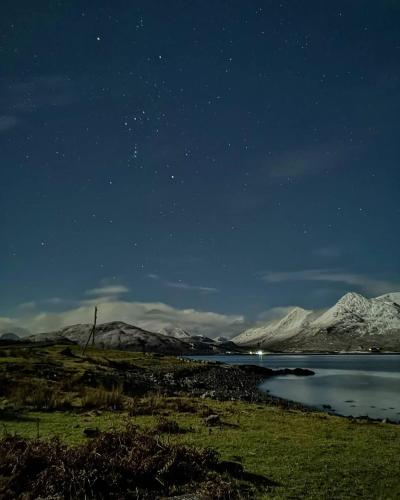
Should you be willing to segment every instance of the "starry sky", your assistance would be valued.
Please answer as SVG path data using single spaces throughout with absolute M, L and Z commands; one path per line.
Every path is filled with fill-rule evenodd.
M 400 153 L 399 130 L 400 102 L 400 3 L 394 0 L 292 1 L 183 1 L 18 1 L 4 0 L 0 22 L 0 229 L 1 317 L 4 325 L 37 323 L 38 329 L 80 319 L 94 302 L 107 303 L 112 316 L 119 312 L 134 324 L 137 314 L 173 318 L 210 319 L 221 325 L 255 322 L 293 304 L 313 309 L 326 307 L 350 290 L 373 296 L 400 289 Z

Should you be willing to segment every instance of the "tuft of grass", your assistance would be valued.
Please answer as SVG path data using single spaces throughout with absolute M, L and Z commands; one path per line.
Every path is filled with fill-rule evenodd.
M 60 392 L 57 386 L 45 382 L 41 380 L 31 380 L 30 382 L 26 381 L 25 384 L 19 384 L 15 386 L 11 386 L 8 391 L 7 398 L 10 402 L 14 404 L 16 408 L 25 408 L 27 407 L 33 410 L 49 411 L 60 410 L 66 410 L 72 407 L 70 395 Z
M 152 394 L 142 397 L 131 398 L 128 407 L 129 415 L 133 417 L 144 415 L 153 415 L 163 413 L 189 413 L 194 414 L 198 413 L 200 407 L 198 402 L 192 399 L 185 397 L 167 397 L 160 394 Z M 206 408 L 206 406 L 202 404 L 202 408 Z
M 122 388 L 121 386 L 114 386 L 110 391 L 104 388 L 85 388 L 85 389 L 81 398 L 81 407 L 85 409 L 104 409 L 121 410 L 124 405 L 124 398 Z

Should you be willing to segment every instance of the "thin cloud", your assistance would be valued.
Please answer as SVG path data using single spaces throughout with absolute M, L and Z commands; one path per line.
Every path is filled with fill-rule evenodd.
M 35 301 L 28 301 L 30 302 L 25 302 L 18 305 L 18 309 L 25 310 L 31 310 L 36 308 L 37 304 Z
M 328 145 L 319 146 L 301 150 L 287 152 L 268 160 L 267 170 L 271 178 L 278 178 L 298 177 L 315 174 L 335 168 L 341 165 L 343 160 L 346 156 L 344 147 L 337 144 L 326 144 Z
M 205 293 L 219 293 L 220 291 L 219 289 L 212 287 L 193 285 L 188 284 L 180 281 L 176 282 L 166 282 L 164 283 L 167 287 L 179 289 L 189 291 L 197 291 Z
M 15 319 L 8 317 L 0 317 L 0 331 L 3 332 L 7 331 L 11 327 L 15 325 Z
M 129 292 L 131 290 L 125 286 L 121 285 L 112 285 L 110 286 L 105 286 L 92 289 L 86 291 L 85 294 L 90 296 L 103 297 L 114 296 Z
M 190 309 L 178 309 L 161 302 L 149 303 L 114 300 L 115 301 L 100 302 L 98 319 L 100 323 L 115 321 L 123 321 L 150 331 L 159 331 L 166 327 L 178 327 L 186 330 L 194 334 L 201 334 L 209 336 L 225 335 L 230 336 L 237 334 L 242 331 L 245 325 L 244 317 L 240 315 L 227 315 L 213 312 Z M 36 314 L 19 318 L 0 318 L 0 326 L 15 325 L 29 329 L 32 333 L 36 333 L 54 330 L 70 325 L 80 323 L 91 323 L 93 314 L 93 305 L 87 301 L 81 301 L 78 306 L 61 312 L 42 311 Z
M 160 281 L 161 284 L 166 287 L 178 289 L 185 291 L 193 291 L 205 293 L 218 293 L 221 291 L 214 287 L 205 286 L 188 284 L 182 281 L 170 281 L 162 279 L 158 274 L 151 273 L 146 276 L 151 279 L 156 281 Z
M 43 301 L 49 304 L 55 305 L 59 305 L 66 302 L 66 300 L 59 297 L 51 297 L 46 299 Z
M 320 282 L 330 282 L 343 284 L 357 287 L 367 293 L 379 295 L 400 289 L 400 284 L 398 283 L 372 278 L 362 274 L 350 273 L 335 269 L 309 269 L 305 270 L 282 272 L 270 272 L 265 274 L 262 279 L 270 283 L 291 282 L 311 281 Z

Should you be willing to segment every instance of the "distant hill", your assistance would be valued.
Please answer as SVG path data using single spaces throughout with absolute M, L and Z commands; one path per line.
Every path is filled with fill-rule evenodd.
M 134 351 L 153 352 L 157 352 L 167 354 L 185 354 L 188 350 L 187 345 L 180 340 L 158 333 L 150 332 L 126 323 L 117 321 L 108 323 L 101 324 L 96 327 L 95 340 L 95 345 L 99 347 Z M 86 343 L 88 337 L 92 327 L 90 324 L 78 324 L 63 328 L 57 331 L 41 333 L 30 337 L 33 341 L 51 341 L 60 340 L 64 338 L 82 345 Z
M 31 333 L 28 329 L 16 326 L 10 325 L 8 326 L 0 329 L 0 337 L 5 334 L 7 335 L 11 334 L 15 335 L 19 338 L 28 337 Z
M 162 334 L 171 337 L 181 339 L 187 339 L 191 337 L 191 334 L 187 331 L 181 328 L 175 327 L 165 327 L 158 332 Z
M 19 341 L 20 339 L 20 338 L 17 334 L 10 332 L 0 333 L 0 341 Z
M 219 336 L 219 337 L 214 338 L 214 341 L 220 343 L 230 342 L 232 340 L 227 337 L 223 336 Z
M 123 322 L 116 322 L 107 323 L 101 324 L 96 327 L 95 338 L 95 345 L 99 347 L 134 351 L 151 352 L 166 354 L 180 355 L 217 353 L 223 353 L 234 348 L 239 349 L 230 342 L 228 346 L 223 346 L 211 339 L 201 336 L 192 336 L 183 330 L 177 329 L 169 329 L 161 333 L 151 332 Z M 30 340 L 37 341 L 55 341 L 65 339 L 75 342 L 81 345 L 85 344 L 91 331 L 92 325 L 88 324 L 77 324 L 60 329 L 56 331 L 40 333 L 29 337 Z M 182 338 L 177 338 L 172 335 L 178 335 Z M 173 334 L 168 336 L 167 331 Z
M 247 330 L 232 339 L 237 345 L 250 347 L 256 346 L 271 350 L 292 352 L 303 351 L 358 351 L 377 350 L 400 351 L 400 293 L 393 293 L 370 299 L 364 297 L 357 293 L 347 293 L 332 307 L 324 312 L 317 312 L 296 307 L 280 320 L 274 320 Z

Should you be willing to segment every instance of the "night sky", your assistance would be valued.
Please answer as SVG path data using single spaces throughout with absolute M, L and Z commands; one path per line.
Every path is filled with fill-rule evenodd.
M 251 323 L 293 304 L 313 309 L 327 307 L 348 291 L 357 291 L 369 297 L 400 289 L 400 133 L 400 3 L 394 0 L 296 1 L 37 1 L 3 1 L 0 23 L 0 186 L 1 272 L 0 324 L 17 324 L 37 330 L 90 319 L 92 304 L 100 304 L 100 320 L 122 319 L 156 329 L 155 319 L 183 326 L 209 324 L 228 332 L 231 323 Z

